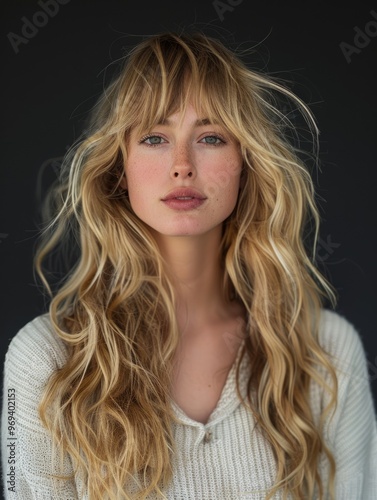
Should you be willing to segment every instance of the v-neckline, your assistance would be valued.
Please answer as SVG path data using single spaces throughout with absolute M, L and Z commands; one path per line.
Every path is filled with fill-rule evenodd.
M 187 415 L 174 399 L 171 400 L 172 406 L 176 415 L 182 423 L 187 425 L 205 427 L 213 425 L 233 412 L 240 403 L 236 389 L 236 368 L 245 342 L 244 338 L 239 345 L 236 357 L 227 375 L 227 377 L 216 405 L 209 416 L 207 422 L 205 423 L 195 420 Z M 246 396 L 247 383 L 248 379 L 248 372 L 247 367 L 249 363 L 247 354 L 246 352 L 241 362 L 240 373 L 240 388 L 242 397 Z

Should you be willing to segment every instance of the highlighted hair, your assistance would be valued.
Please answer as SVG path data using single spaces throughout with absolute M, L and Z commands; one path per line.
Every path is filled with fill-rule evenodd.
M 171 405 L 172 363 L 179 341 L 174 292 L 158 247 L 147 227 L 134 213 L 127 198 L 118 190 L 124 165 L 127 160 L 127 139 L 132 130 L 147 131 L 156 123 L 192 102 L 198 113 L 223 126 L 237 139 L 243 158 L 242 186 L 235 209 L 224 223 L 221 251 L 224 265 L 223 290 L 228 297 L 234 296 L 245 305 L 249 319 L 242 356 L 249 357 L 252 371 L 248 386 L 249 396 L 243 403 L 254 415 L 258 427 L 273 448 L 277 466 L 276 484 L 265 496 L 270 500 L 279 489 L 285 498 L 325 498 L 327 490 L 333 493 L 335 461 L 323 437 L 323 424 L 336 405 L 337 383 L 334 370 L 318 339 L 320 311 L 325 299 L 336 305 L 335 291 L 316 266 L 315 255 L 320 220 L 311 176 L 294 143 L 294 128 L 277 103 L 288 100 L 303 116 L 316 142 L 318 133 L 313 116 L 304 102 L 276 80 L 248 68 L 241 58 L 218 41 L 201 33 L 188 34 L 162 33 L 147 38 L 129 52 L 120 71 L 106 89 L 92 113 L 87 132 L 64 158 L 59 184 L 47 199 L 46 212 L 48 220 L 39 240 L 34 267 L 51 297 L 49 312 L 55 330 L 70 352 L 66 363 L 50 379 L 40 406 L 40 416 L 61 450 L 69 455 L 91 499 L 145 498 L 152 493 L 160 495 L 172 479 L 172 457 L 176 450 L 171 425 L 175 418 Z M 69 260 L 73 242 L 79 248 L 75 263 L 53 293 L 42 262 L 57 249 Z M 309 393 L 311 383 L 319 384 L 330 397 L 319 421 L 315 421 L 310 406 Z M 323 457 L 327 459 L 330 483 L 324 484 L 318 466 Z M 310 223 L 314 228 L 313 248 L 306 248 L 306 231 Z M 254 388 L 258 398 L 250 397 Z M 52 201 L 52 213 L 47 206 Z

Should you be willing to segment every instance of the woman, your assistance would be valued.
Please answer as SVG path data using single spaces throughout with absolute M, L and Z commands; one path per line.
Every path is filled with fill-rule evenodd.
M 377 434 L 375 414 L 361 339 L 350 321 L 324 306 L 326 299 L 335 307 L 336 293 L 315 265 L 315 244 L 320 226 L 312 180 L 294 145 L 294 130 L 286 116 L 278 110 L 279 96 L 292 101 L 316 134 L 315 122 L 306 105 L 276 81 L 247 68 L 240 58 L 219 41 L 202 34 L 162 33 L 145 39 L 129 53 L 122 68 L 93 111 L 86 135 L 65 158 L 52 216 L 44 229 L 34 265 L 51 296 L 49 311 L 22 327 L 10 344 L 5 365 L 4 394 L 15 391 L 15 422 L 7 420 L 7 406 L 3 410 L 3 456 L 4 488 L 7 498 L 57 498 L 278 499 L 376 499 Z M 80 252 L 75 263 L 53 293 L 42 262 L 63 242 L 71 249 L 76 240 Z M 9 428 L 16 438 L 12 488 L 7 460 Z M 306 245 L 308 223 L 315 225 L 313 250 Z

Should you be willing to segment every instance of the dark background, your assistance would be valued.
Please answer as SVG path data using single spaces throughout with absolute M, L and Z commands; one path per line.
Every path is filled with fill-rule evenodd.
M 1 27 L 0 38 L 2 69 L 1 85 L 2 149 L 0 200 L 1 323 L 0 352 L 2 362 L 10 340 L 24 324 L 45 311 L 45 301 L 33 278 L 32 257 L 38 228 L 40 199 L 49 183 L 54 179 L 63 154 L 79 135 L 85 117 L 111 74 L 114 62 L 124 55 L 124 50 L 141 41 L 143 36 L 167 30 L 178 30 L 194 26 L 234 47 L 255 47 L 256 55 L 248 60 L 254 67 L 288 80 L 293 90 L 309 104 L 316 117 L 320 131 L 320 151 L 321 169 L 313 176 L 319 197 L 322 222 L 318 254 L 321 270 L 337 289 L 339 298 L 336 310 L 354 324 L 361 336 L 368 360 L 371 386 L 377 401 L 377 360 L 376 311 L 377 305 L 376 222 L 376 173 L 377 5 L 370 2 L 351 3 L 351 8 L 331 6 L 324 2 L 296 3 L 225 0 L 221 2 L 191 0 L 186 2 L 168 1 L 106 1 L 64 0 L 64 5 L 52 1 L 3 1 L 1 5 Z M 12 47 L 9 32 L 21 37 L 25 20 L 34 21 L 41 26 L 34 33 L 28 28 L 29 41 Z M 55 16 L 35 14 L 44 11 L 40 4 L 55 4 Z M 359 33 L 367 31 L 368 39 Z

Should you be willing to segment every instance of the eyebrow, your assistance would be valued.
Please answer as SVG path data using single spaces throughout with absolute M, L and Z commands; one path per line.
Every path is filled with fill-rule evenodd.
M 196 127 L 208 125 L 212 124 L 213 122 L 209 121 L 211 120 L 207 118 L 201 118 L 203 119 L 198 119 L 192 124 Z M 170 126 L 172 125 L 172 121 L 167 118 L 161 120 L 156 124 L 159 125 L 165 125 Z

